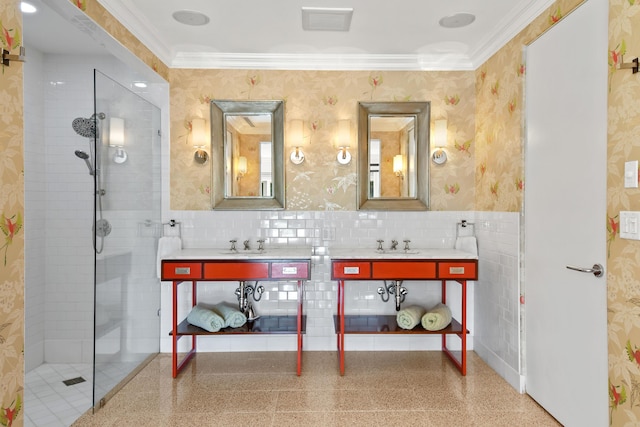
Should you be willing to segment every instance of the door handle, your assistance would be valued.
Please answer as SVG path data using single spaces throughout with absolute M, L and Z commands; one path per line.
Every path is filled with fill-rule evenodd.
M 567 265 L 566 268 L 568 269 L 586 273 L 590 273 L 594 274 L 595 277 L 601 277 L 603 274 L 604 270 L 601 264 L 594 264 L 592 268 L 584 268 L 573 266 Z

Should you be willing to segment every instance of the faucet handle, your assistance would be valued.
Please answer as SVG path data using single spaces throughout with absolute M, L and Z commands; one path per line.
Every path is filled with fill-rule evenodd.
M 398 241 L 394 239 L 393 239 L 391 243 L 391 248 L 392 250 L 396 250 L 397 249 Z
M 244 250 L 250 250 L 250 240 L 248 239 L 243 242 L 244 248 Z
M 264 249 L 264 247 L 265 239 L 258 239 L 257 241 L 259 245 L 258 248 L 259 251 L 263 251 Z
M 237 250 L 235 245 L 237 241 L 237 239 L 233 239 L 229 241 L 231 244 L 230 252 L 231 251 L 235 251 Z
M 378 245 L 377 249 L 378 251 L 382 251 L 383 249 L 382 245 L 384 241 L 385 240 L 379 239 L 377 241 Z
M 405 242 L 404 250 L 406 251 L 410 250 L 409 243 L 412 241 L 408 239 L 403 240 L 404 244 Z

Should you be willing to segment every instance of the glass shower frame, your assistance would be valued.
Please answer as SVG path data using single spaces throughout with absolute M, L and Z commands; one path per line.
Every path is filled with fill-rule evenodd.
M 99 131 L 94 139 L 94 213 L 93 217 L 94 275 L 94 309 L 93 404 L 94 410 L 100 407 L 159 352 L 160 332 L 160 288 L 156 272 L 156 254 L 157 240 L 161 233 L 161 166 L 160 109 L 98 70 L 94 70 L 94 118 L 104 114 L 104 119 L 95 119 Z M 123 133 L 124 141 L 117 136 Z

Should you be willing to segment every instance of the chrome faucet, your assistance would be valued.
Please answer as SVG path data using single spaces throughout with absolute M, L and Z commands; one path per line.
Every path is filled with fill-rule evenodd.
M 392 250 L 397 250 L 398 241 L 394 239 L 395 240 L 392 240 L 390 248 Z
M 383 244 L 384 240 L 380 239 L 378 240 L 377 241 L 378 244 L 377 251 L 382 252 L 384 251 L 382 244 Z
M 229 241 L 231 244 L 230 251 L 233 252 L 237 252 L 236 244 L 237 240 L 238 239 L 233 239 Z
M 265 239 L 258 239 L 257 241 L 259 245 L 258 247 L 258 251 L 264 251 L 264 245 Z
M 250 250 L 250 239 L 249 241 L 248 239 L 243 242 L 245 252 L 247 250 Z
M 404 249 L 405 251 L 409 251 L 410 249 L 409 245 L 410 241 L 409 239 L 406 239 L 402 241 L 405 243 Z

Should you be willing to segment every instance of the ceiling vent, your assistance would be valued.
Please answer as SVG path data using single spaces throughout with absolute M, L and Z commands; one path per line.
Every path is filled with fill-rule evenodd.
M 354 8 L 330 8 L 308 7 L 302 7 L 302 26 L 305 31 L 349 31 Z

